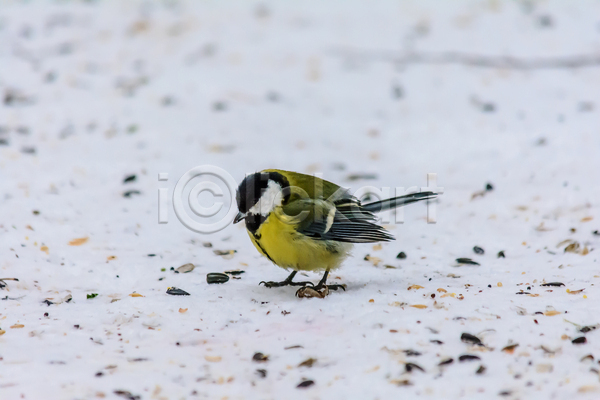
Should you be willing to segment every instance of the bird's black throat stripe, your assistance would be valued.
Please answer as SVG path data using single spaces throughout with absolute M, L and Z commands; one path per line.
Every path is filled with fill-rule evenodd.
M 261 237 L 261 235 L 253 235 L 255 239 L 255 242 L 257 245 L 266 256 L 271 262 L 275 263 L 275 261 L 273 260 L 262 246 L 259 241 L 259 240 Z

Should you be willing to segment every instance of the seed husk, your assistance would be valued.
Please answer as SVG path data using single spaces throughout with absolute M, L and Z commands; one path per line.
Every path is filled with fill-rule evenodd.
M 454 360 L 452 359 L 454 358 L 449 358 L 442 360 L 438 365 L 438 366 L 442 366 L 452 364 Z
M 176 287 L 168 287 L 166 293 L 170 295 L 190 295 L 189 293 L 183 290 Z
M 462 342 L 476 345 L 483 346 L 483 344 L 479 338 L 471 334 L 467 333 L 462 333 L 461 336 L 461 340 Z
M 406 259 L 407 257 L 406 253 L 402 251 L 395 257 L 398 259 Z
M 502 348 L 502 351 L 507 353 L 511 354 L 514 352 L 515 348 L 519 346 L 519 344 L 515 343 L 516 344 L 512 344 L 505 346 L 506 347 Z
M 485 372 L 486 368 L 484 365 L 480 365 L 478 369 L 476 370 L 476 374 L 483 374 Z
M 191 263 L 187 263 L 175 269 L 175 273 L 188 273 L 194 270 L 195 269 L 195 265 Z
M 592 331 L 598 328 L 599 325 L 598 324 L 596 325 L 584 326 L 579 329 L 580 332 L 585 333 Z
M 413 363 L 410 362 L 405 364 L 405 371 L 407 372 L 411 372 L 414 370 L 418 370 L 422 372 L 425 372 L 425 370 L 420 366 L 414 363 Z
M 309 368 L 313 366 L 313 364 L 317 362 L 317 359 L 312 358 L 308 358 L 308 359 L 302 362 L 297 366 L 300 367 L 307 367 Z
M 479 266 L 480 264 L 476 262 L 469 258 L 457 258 L 456 261 L 457 263 L 462 264 L 477 265 Z
M 238 251 L 234 250 L 213 250 L 213 252 L 215 255 L 222 256 L 228 256 L 232 255 Z
M 225 283 L 229 280 L 229 276 L 223 273 L 208 273 L 207 276 L 207 283 L 212 284 L 218 284 Z
M 265 362 L 269 360 L 269 356 L 264 354 L 260 352 L 256 352 L 252 357 L 253 361 L 258 362 Z
M 265 378 L 267 375 L 267 371 L 264 369 L 257 369 L 256 372 L 261 378 Z
M 243 270 L 229 270 L 231 271 L 226 271 L 223 273 L 234 276 L 240 275 L 246 272 Z
M 505 254 L 504 251 L 499 251 L 497 255 L 497 258 L 505 258 Z
M 483 255 L 484 253 L 484 249 L 478 246 L 474 246 L 473 249 L 473 250 L 476 254 Z
M 133 196 L 134 195 L 139 195 L 142 193 L 138 190 L 130 190 L 123 193 L 123 197 L 129 198 Z
M 539 286 L 552 286 L 556 287 L 565 286 L 564 283 L 560 282 L 547 282 L 549 283 L 544 283 Z

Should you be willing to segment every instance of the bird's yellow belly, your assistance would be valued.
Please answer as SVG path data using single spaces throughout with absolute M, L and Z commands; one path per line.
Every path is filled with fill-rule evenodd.
M 353 245 L 347 243 L 317 240 L 308 237 L 296 232 L 293 226 L 283 223 L 276 217 L 272 215 L 261 226 L 257 232 L 259 239 L 249 232 L 250 237 L 257 250 L 277 265 L 286 269 L 314 271 L 325 270 L 331 270 L 337 268 L 348 255 Z

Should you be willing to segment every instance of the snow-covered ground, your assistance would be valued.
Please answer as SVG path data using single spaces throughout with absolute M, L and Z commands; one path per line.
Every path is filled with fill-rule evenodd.
M 566 57 L 600 55 L 600 2 L 534 1 L 232 2 L 171 0 L 160 2 L 1 2 L 0 12 L 0 278 L 19 278 L 0 291 L 0 399 L 79 399 L 102 398 L 179 399 L 376 399 L 415 398 L 600 399 L 600 331 L 591 329 L 600 322 L 600 236 L 593 234 L 600 226 L 600 65 L 593 61 L 583 67 L 540 68 Z M 427 224 L 425 204 L 405 208 L 404 223 L 389 226 L 397 241 L 381 246 L 361 245 L 330 281 L 347 284 L 347 291 L 319 299 L 296 299 L 295 288 L 268 289 L 257 284 L 262 280 L 281 280 L 287 274 L 257 254 L 240 223 L 208 236 L 185 229 L 168 203 L 168 224 L 158 224 L 158 188 L 168 188 L 169 198 L 180 175 L 199 164 L 223 167 L 238 183 L 246 173 L 272 167 L 319 174 L 350 188 L 427 186 L 427 173 L 435 173 L 444 192 L 437 204 L 437 224 Z M 468 55 L 491 57 L 514 56 L 535 68 L 477 66 Z M 246 272 L 222 285 L 207 285 L 206 274 L 238 269 Z M 177 275 L 172 269 L 190 262 L 197 266 L 192 272 Z M 463 332 L 477 336 L 483 345 L 461 342 Z M 191 296 L 172 296 L 165 293 L 173 285 Z M 373 174 L 375 180 L 348 179 L 359 172 Z M 481 265 L 457 265 L 459 257 L 469 257 Z M 233 255 L 216 255 L 214 250 L 237 250 Z M 168 181 L 158 181 L 158 173 L 168 173 Z M 489 182 L 494 189 L 477 196 Z M 316 273 L 301 278 L 318 281 Z M 541 286 L 558 281 L 565 286 Z M 475 255 L 474 245 L 486 251 Z

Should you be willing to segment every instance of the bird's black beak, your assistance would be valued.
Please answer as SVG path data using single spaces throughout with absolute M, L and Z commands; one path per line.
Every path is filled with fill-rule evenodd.
M 233 224 L 237 224 L 238 223 L 244 219 L 245 219 L 246 215 L 241 213 L 242 212 L 238 212 L 238 213 L 235 218 L 233 222 Z

